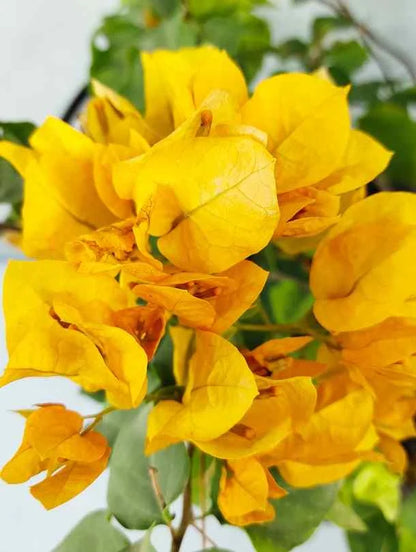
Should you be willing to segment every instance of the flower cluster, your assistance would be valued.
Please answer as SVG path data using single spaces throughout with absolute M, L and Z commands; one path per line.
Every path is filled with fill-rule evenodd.
M 416 196 L 405 193 L 380 193 L 363 200 L 365 185 L 385 169 L 391 156 L 377 141 L 351 127 L 346 88 L 338 88 L 325 75 L 283 74 L 262 81 L 250 98 L 242 73 L 223 51 L 210 47 L 143 53 L 146 111 L 142 115 L 132 104 L 98 82 L 92 83 L 94 94 L 80 118 L 81 132 L 51 117 L 30 138 L 30 148 L 0 141 L 0 152 L 24 177 L 21 247 L 35 262 L 11 261 L 3 285 L 7 343 L 10 358 L 0 386 L 25 377 L 66 376 L 89 392 L 104 390 L 111 409 L 133 409 L 147 396 L 147 368 L 167 332 L 175 345 L 171 368 L 176 382 L 175 395 L 159 394 L 148 420 L 146 455 L 184 440 L 223 462 L 218 501 L 223 516 L 236 526 L 272 520 L 275 511 L 268 500 L 286 495 L 269 470 L 275 467 L 291 486 L 308 487 L 337 480 L 349 474 L 362 460 L 388 461 L 395 470 L 404 470 L 406 459 L 398 441 L 415 434 L 412 417 L 416 410 L 416 264 L 409 262 L 416 247 Z M 46 405 L 28 414 L 23 444 L 0 474 L 9 483 L 21 482 L 44 470 L 47 479 L 31 488 L 34 495 L 49 509 L 80 493 L 105 467 L 110 451 L 103 438 L 77 414 L 57 405 Z M 315 299 L 314 312 L 325 340 L 315 361 L 295 354 L 316 338 L 314 332 L 274 338 L 251 350 L 236 338 L 238 319 L 258 300 L 269 274 L 249 259 L 271 242 L 287 251 L 318 245 L 311 268 L 310 286 Z

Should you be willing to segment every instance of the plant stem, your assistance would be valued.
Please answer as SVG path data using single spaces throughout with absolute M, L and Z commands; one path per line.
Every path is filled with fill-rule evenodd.
M 193 524 L 192 505 L 192 499 L 191 476 L 188 481 L 184 492 L 181 523 L 176 531 L 173 531 L 172 538 L 172 543 L 171 552 L 179 552 L 181 547 L 182 542 L 186 532 L 188 526 Z M 192 462 L 192 458 L 194 450 L 194 445 L 190 444 L 188 450 L 188 454 Z
M 336 13 L 336 14 L 345 18 L 356 28 L 369 52 L 379 67 L 387 83 L 390 83 L 391 79 L 388 76 L 380 60 L 369 43 L 370 42 L 400 62 L 406 70 L 414 84 L 416 84 L 416 69 L 413 64 L 411 59 L 402 51 L 392 44 L 387 42 L 370 28 L 356 18 L 344 0 L 317 0 L 321 3 Z
M 308 326 L 304 326 L 300 324 L 251 324 L 239 323 L 234 326 L 239 330 L 244 331 L 261 332 L 282 333 L 286 333 L 292 336 L 303 336 L 308 335 L 314 339 L 335 348 L 336 347 L 331 336 L 320 332 Z

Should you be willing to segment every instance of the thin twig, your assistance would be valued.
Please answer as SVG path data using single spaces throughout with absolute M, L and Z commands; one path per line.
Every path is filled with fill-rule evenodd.
M 167 505 L 160 487 L 157 475 L 158 472 L 156 468 L 152 466 L 149 466 L 149 475 L 151 483 L 153 489 L 164 519 L 168 527 L 172 538 L 173 542 L 175 538 L 175 530 L 172 525 L 171 520 L 169 515 L 165 515 Z
M 208 543 L 213 546 L 217 548 L 218 548 L 218 546 L 216 542 L 206 534 L 205 530 L 202 529 L 196 524 L 195 519 L 194 521 L 191 525 L 202 535 L 203 539 L 203 546 L 205 547 Z M 206 520 L 202 517 L 202 521 Z
M 386 73 L 378 57 L 371 46 L 369 47 L 368 41 L 369 41 L 398 61 L 404 67 L 414 83 L 416 83 L 416 69 L 413 64 L 411 59 L 402 51 L 392 44 L 387 42 L 375 32 L 355 17 L 352 12 L 343 0 L 334 0 L 334 2 L 327 0 L 317 0 L 323 5 L 327 7 L 339 15 L 347 19 L 357 30 L 370 53 L 378 65 L 386 81 L 388 84 L 391 80 Z
M 182 516 L 180 525 L 178 529 L 172 533 L 172 545 L 171 552 L 179 552 L 181 547 L 182 542 L 186 532 L 188 526 L 193 524 L 192 503 L 192 499 L 191 478 L 189 478 L 184 492 L 183 499 Z M 191 462 L 194 450 L 194 445 L 190 444 L 188 450 L 188 452 Z

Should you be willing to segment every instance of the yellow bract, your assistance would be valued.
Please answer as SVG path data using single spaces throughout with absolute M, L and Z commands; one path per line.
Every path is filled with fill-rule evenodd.
M 155 269 L 144 263 L 131 263 L 123 266 L 122 271 L 123 282 L 127 282 L 134 295 L 147 302 L 151 305 L 156 305 L 177 316 L 182 325 L 203 329 L 208 329 L 217 333 L 222 333 L 230 326 L 249 308 L 259 295 L 265 284 L 268 273 L 250 261 L 242 261 L 233 267 L 216 275 L 182 272 L 176 270 L 172 267 L 167 267 L 165 272 Z
M 310 278 L 311 289 L 316 299 L 314 311 L 319 322 L 330 331 L 336 332 L 356 330 L 371 326 L 393 316 L 416 317 L 416 305 L 414 298 L 416 291 L 416 264 L 408 260 L 412 258 L 416 242 L 416 195 L 403 192 L 389 193 L 377 193 L 352 206 L 346 211 L 341 220 L 322 241 L 314 256 Z
M 268 498 L 281 498 L 288 493 L 276 483 L 268 470 L 255 458 L 250 459 L 229 461 L 222 470 L 218 500 L 218 504 L 222 513 L 228 522 L 234 525 L 242 526 L 254 523 L 260 523 L 270 521 L 276 516 L 272 505 L 268 502 Z
M 66 502 L 80 493 L 96 479 L 106 468 L 110 453 L 110 449 L 105 438 L 99 433 L 92 431 L 82 431 L 83 425 L 83 418 L 75 412 L 66 409 L 61 405 L 45 405 L 29 413 L 26 422 L 26 426 L 22 443 L 15 455 L 3 468 L 0 475 L 3 480 L 9 483 L 22 483 L 42 472 L 46 472 L 46 478 L 31 487 L 31 493 L 48 510 L 56 507 Z
M 348 89 L 336 87 L 328 80 L 315 75 L 295 74 L 274 76 L 261 82 L 251 98 L 242 109 L 243 121 L 266 132 L 269 138 L 268 148 L 276 158 L 276 186 L 282 213 L 280 224 L 276 232 L 276 237 L 307 236 L 318 234 L 336 222 L 339 208 L 339 195 L 361 187 L 383 171 L 392 155 L 377 142 L 362 132 L 351 129 L 347 99 Z
M 273 172 L 274 160 L 261 144 L 249 137 L 198 137 L 193 139 L 169 141 L 146 154 L 137 163 L 125 162 L 122 173 L 116 174 L 116 187 L 123 198 L 134 200 L 137 212 L 149 210 L 150 221 L 149 234 L 158 237 L 158 249 L 174 265 L 185 270 L 210 273 L 223 271 L 262 249 L 269 242 L 278 221 L 278 210 Z M 125 179 L 130 183 L 124 187 Z M 131 180 L 135 183 L 131 189 Z
M 372 424 L 373 414 L 373 400 L 371 394 L 364 390 L 358 390 L 350 393 L 325 405 L 314 413 L 306 425 L 291 435 L 277 447 L 263 458 L 267 465 L 277 465 L 281 474 L 287 482 L 296 487 L 305 487 L 328 483 L 340 479 L 350 473 L 364 458 L 373 458 L 371 452 L 379 439 Z
M 68 263 L 61 261 L 44 261 L 30 262 L 12 261 L 7 268 L 4 286 L 4 307 L 6 318 L 6 338 L 10 358 L 5 372 L 0 381 L 1 386 L 21 378 L 37 376 L 67 376 L 88 391 L 106 390 L 109 402 L 120 408 L 132 408 L 140 403 L 146 391 L 146 373 L 147 359 L 146 354 L 133 335 L 117 327 L 113 321 L 113 314 L 129 306 L 128 297 L 113 278 L 106 274 L 80 274 Z
M 243 357 L 233 345 L 219 336 L 209 332 L 195 331 L 195 352 L 189 359 L 183 399 L 179 402 L 169 400 L 158 403 L 150 414 L 148 423 L 147 446 L 147 453 L 152 453 L 174 442 L 185 440 L 195 442 L 212 440 L 224 433 L 240 420 L 248 410 L 257 393 L 257 389 L 254 378 Z
M 229 93 L 238 108 L 248 99 L 247 87 L 242 72 L 231 60 L 225 51 L 221 51 L 211 46 L 197 48 L 185 48 L 175 52 L 166 50 L 157 50 L 153 52 L 142 53 L 145 86 L 146 122 L 157 132 L 160 139 L 168 135 L 191 115 L 195 109 L 199 107 L 212 90 L 221 90 Z

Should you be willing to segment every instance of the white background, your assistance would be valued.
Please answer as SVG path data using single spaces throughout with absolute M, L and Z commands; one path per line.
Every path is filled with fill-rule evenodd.
M 85 82 L 89 63 L 89 38 L 103 14 L 110 13 L 118 4 L 117 0 L 0 0 L 0 120 L 31 120 L 39 124 L 49 114 L 60 115 L 74 95 Z M 0 481 L 0 552 L 50 552 L 75 523 L 93 509 L 105 508 L 106 478 L 105 474 L 84 493 L 69 503 L 51 512 L 46 512 L 30 495 L 26 485 L 8 486 Z M 48 380 L 33 379 L 15 383 L 0 391 L 0 466 L 13 454 L 21 438 L 23 422 L 10 410 L 28 407 L 32 404 L 51 401 L 62 402 L 74 409 L 86 414 L 96 411 L 96 405 L 80 395 L 76 387 L 69 382 L 60 379 Z M 361 18 L 388 40 L 412 53 L 416 51 L 416 9 L 414 0 L 355 0 L 350 2 Z M 289 2 L 281 0 L 279 13 L 273 10 L 272 26 L 274 37 L 278 40 L 296 33 L 306 36 L 310 12 L 323 12 L 318 5 L 294 10 L 288 7 Z M 346 548 L 340 530 L 326 524 L 316 533 L 309 543 L 298 548 L 298 552 L 344 552 Z M 219 545 L 240 552 L 253 552 L 252 547 L 245 536 L 236 529 L 219 527 L 212 519 L 209 525 L 210 534 Z M 160 552 L 168 552 L 169 548 L 166 532 L 163 528 L 155 530 L 153 541 Z M 202 547 L 197 533 L 187 535 L 184 552 L 194 552 Z M 6 361 L 3 325 L 0 325 L 0 357 L 2 366 Z M 3 246 L 0 252 L 0 266 L 2 274 L 7 256 L 17 254 Z

